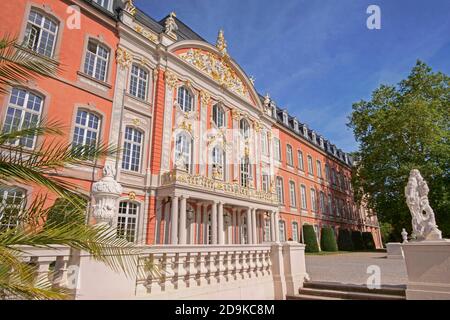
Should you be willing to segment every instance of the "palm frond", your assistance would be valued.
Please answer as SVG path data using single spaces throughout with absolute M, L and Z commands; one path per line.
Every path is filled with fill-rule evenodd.
M 6 87 L 25 83 L 31 79 L 36 79 L 40 76 L 48 77 L 52 77 L 56 75 L 60 69 L 57 62 L 41 56 L 18 44 L 16 39 L 7 35 L 0 40 L 0 93 L 7 93 Z
M 32 126 L 27 128 L 23 128 L 9 132 L 2 131 L 0 134 L 0 145 L 2 146 L 7 144 L 13 141 L 21 138 L 25 138 L 31 136 L 54 135 L 62 136 L 63 134 L 62 127 L 59 121 L 49 121 L 43 118 L 36 124 Z

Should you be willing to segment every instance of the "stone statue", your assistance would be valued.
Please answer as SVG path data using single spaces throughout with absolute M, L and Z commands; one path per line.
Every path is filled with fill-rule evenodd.
M 178 170 L 187 171 L 187 165 L 184 156 L 182 154 L 178 154 L 175 160 L 175 169 Z
M 408 243 L 408 234 L 406 230 L 406 229 L 403 228 L 402 231 L 401 236 L 402 234 L 403 243 Z
M 433 210 L 429 204 L 428 197 L 429 189 L 427 184 L 418 170 L 412 170 L 409 179 L 407 187 L 405 189 L 405 195 L 407 204 L 412 216 L 412 223 L 413 231 L 412 238 L 413 238 L 419 241 L 428 240 L 442 240 L 442 234 L 437 225 L 436 224 L 435 215 Z
M 115 175 L 116 171 L 113 165 L 107 162 L 103 170 L 103 178 L 97 182 L 93 184 L 92 190 L 95 201 L 95 204 L 92 209 L 93 216 L 98 224 L 108 224 L 113 227 L 115 222 L 115 218 L 117 214 L 116 205 L 117 200 L 120 196 L 123 190 L 122 186 L 115 180 Z
M 176 15 L 174 12 L 171 12 L 168 18 L 166 19 L 165 24 L 165 33 L 172 36 L 176 38 L 176 31 L 178 30 L 178 26 L 175 21 Z

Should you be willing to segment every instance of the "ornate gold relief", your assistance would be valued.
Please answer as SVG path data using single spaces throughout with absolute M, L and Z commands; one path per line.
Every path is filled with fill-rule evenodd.
M 124 49 L 120 47 L 116 50 L 116 55 L 117 63 L 123 68 L 127 68 L 131 66 L 132 61 L 132 57 L 130 53 Z
M 216 43 L 216 46 L 223 57 L 227 56 L 227 43 L 224 36 L 224 32 L 222 28 L 219 32 Z
M 146 30 L 140 26 L 138 25 L 137 24 L 134 28 L 136 32 L 140 34 L 152 42 L 156 44 L 158 43 L 158 36 L 155 34 Z
M 178 129 L 184 130 L 187 131 L 192 134 L 192 124 L 188 123 L 185 121 L 184 121 L 179 125 Z
M 261 127 L 259 123 L 260 122 L 256 122 L 255 120 L 254 125 L 254 129 L 258 134 L 261 130 Z
M 202 90 L 200 93 L 201 103 L 203 107 L 207 107 L 209 105 L 211 98 L 210 94 L 206 91 Z
M 235 109 L 232 109 L 232 116 L 233 120 L 240 120 L 241 116 L 241 112 L 237 109 L 233 108 Z
M 236 73 L 230 66 L 228 61 L 224 57 L 220 57 L 215 54 L 198 49 L 191 48 L 186 52 L 179 55 L 182 60 L 193 66 L 203 72 L 215 81 L 221 86 L 249 100 L 250 100 L 248 89 Z
M 174 73 L 169 70 L 167 70 L 165 74 L 165 76 L 166 84 L 172 89 L 173 89 L 177 86 L 178 82 L 178 78 Z
M 135 126 L 139 126 L 141 123 L 140 119 L 136 118 L 132 120 L 132 121 Z
M 129 199 L 132 201 L 134 201 L 136 198 L 136 193 L 134 192 L 130 192 L 128 195 Z

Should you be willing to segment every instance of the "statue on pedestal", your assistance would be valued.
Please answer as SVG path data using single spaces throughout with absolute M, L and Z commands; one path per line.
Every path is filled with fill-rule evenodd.
M 442 240 L 442 234 L 436 223 L 434 212 L 429 203 L 428 196 L 429 188 L 426 182 L 423 178 L 418 170 L 412 170 L 409 179 L 408 184 L 405 190 L 406 201 L 412 216 L 412 223 L 413 231 L 412 238 L 413 238 L 419 241 L 428 240 Z

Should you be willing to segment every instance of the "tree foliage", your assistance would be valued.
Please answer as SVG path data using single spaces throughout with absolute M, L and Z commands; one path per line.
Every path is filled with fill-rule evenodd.
M 423 62 L 418 61 L 407 78 L 395 86 L 382 85 L 373 92 L 371 100 L 358 102 L 353 105 L 353 110 L 348 126 L 352 128 L 356 139 L 359 144 L 359 149 L 355 156 L 357 162 L 353 182 L 356 200 L 365 200 L 368 206 L 376 211 L 381 222 L 391 224 L 394 238 L 399 240 L 402 228 L 411 229 L 411 217 L 405 201 L 404 190 L 407 183 L 409 174 L 412 169 L 419 169 L 430 186 L 430 203 L 435 212 L 438 225 L 446 236 L 450 236 L 450 204 L 449 193 L 450 181 L 449 168 L 450 154 L 449 133 L 450 99 L 450 77 L 440 72 L 435 72 Z
M 316 233 L 313 226 L 311 225 L 305 224 L 303 226 L 304 242 L 306 246 L 305 251 L 311 253 L 315 253 L 320 251 L 317 238 Z
M 336 239 L 334 232 L 334 230 L 330 227 L 323 227 L 321 233 L 321 250 L 323 251 L 330 252 L 334 252 L 338 251 L 338 249 Z

